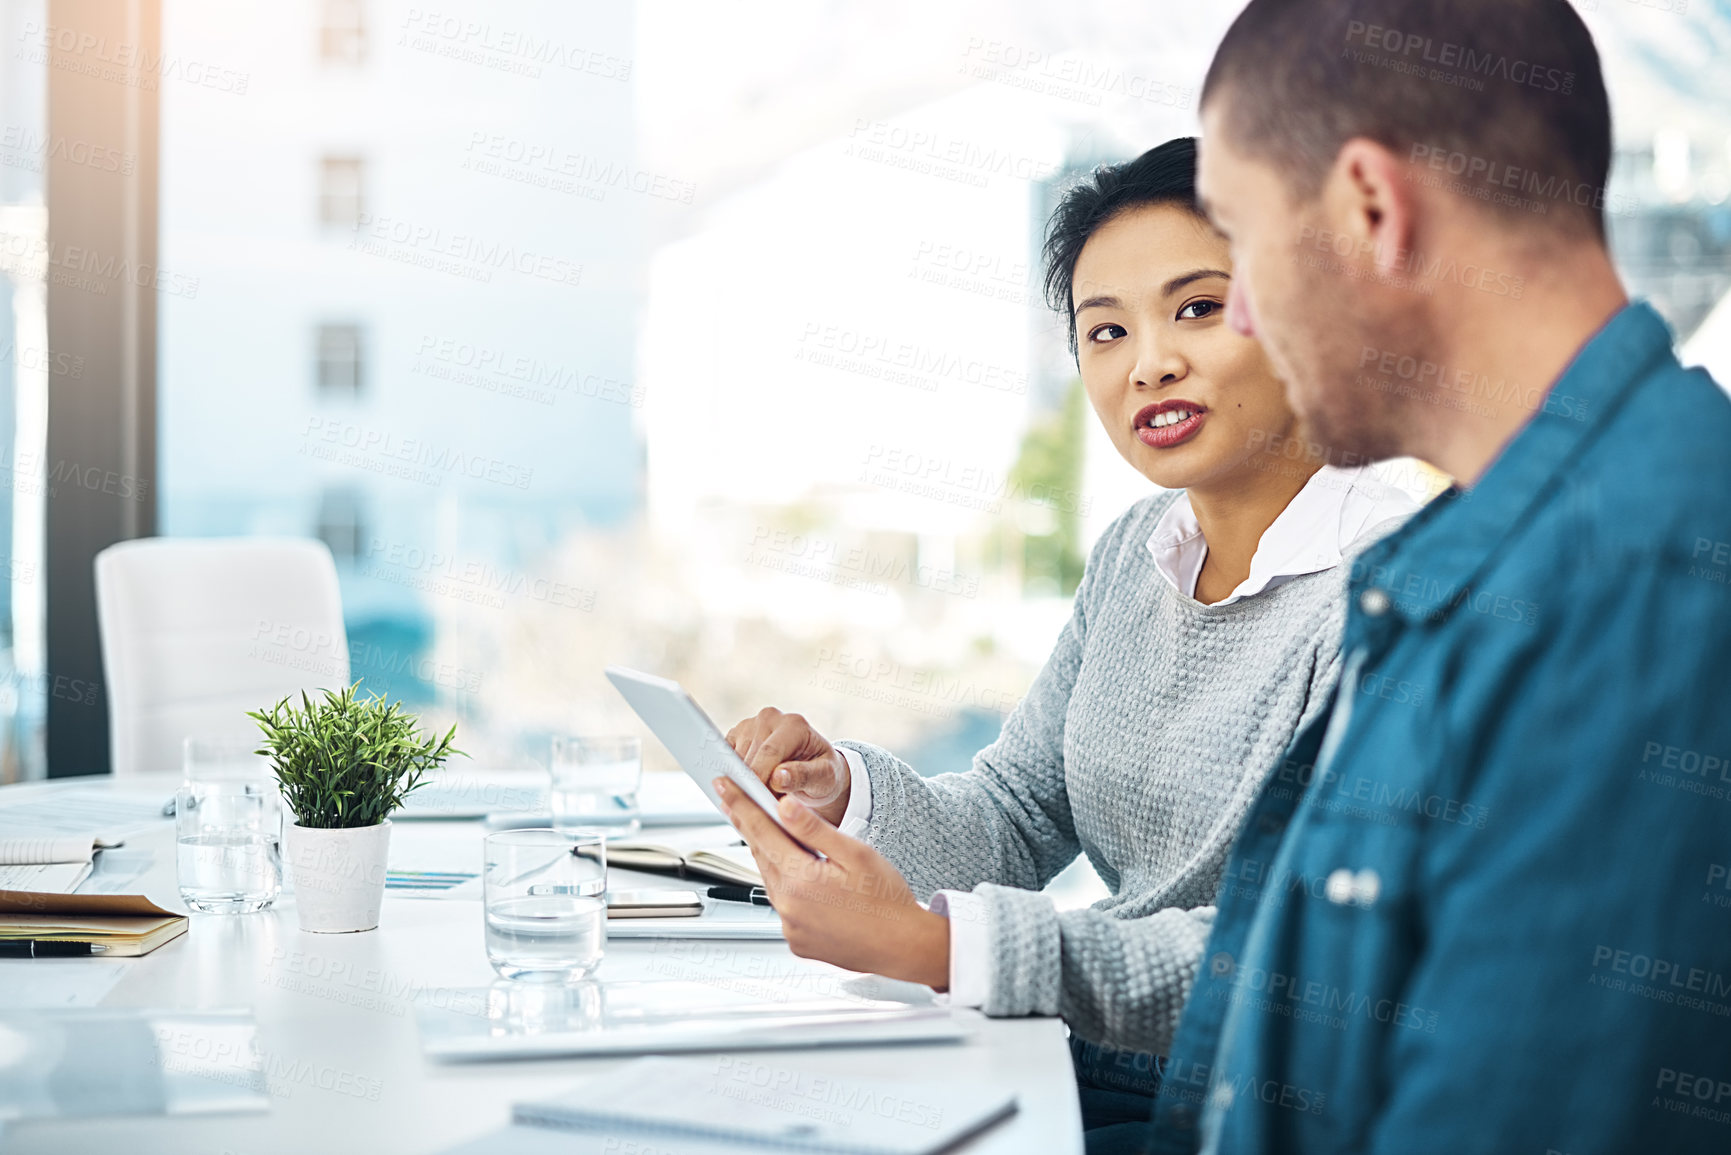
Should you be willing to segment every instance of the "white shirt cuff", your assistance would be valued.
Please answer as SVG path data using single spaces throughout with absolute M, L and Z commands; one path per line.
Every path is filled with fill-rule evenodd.
M 863 838 L 872 816 L 872 798 L 870 781 L 863 757 L 856 751 L 846 746 L 837 747 L 843 755 L 847 765 L 850 778 L 850 793 L 848 803 L 838 827 L 841 832 L 855 838 Z
M 994 961 L 989 944 L 986 903 L 983 897 L 971 892 L 941 890 L 934 894 L 929 909 L 947 917 L 950 923 L 949 1000 L 952 1006 L 981 1008 L 989 995 L 994 975 Z

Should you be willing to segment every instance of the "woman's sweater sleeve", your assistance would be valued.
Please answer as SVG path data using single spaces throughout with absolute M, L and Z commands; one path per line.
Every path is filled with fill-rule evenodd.
M 1169 1047 L 1193 983 L 1216 910 L 1212 906 L 1186 910 L 1167 908 L 1139 918 L 1125 919 L 1091 909 L 1058 912 L 1048 895 L 986 884 L 975 892 L 985 903 L 989 941 L 993 949 L 993 982 L 982 1010 L 990 1016 L 1061 1015 L 1076 1034 L 1088 1041 L 1126 1050 L 1164 1054 Z

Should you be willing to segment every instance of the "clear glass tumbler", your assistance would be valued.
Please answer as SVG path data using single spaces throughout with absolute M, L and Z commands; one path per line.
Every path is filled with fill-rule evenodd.
M 250 913 L 267 908 L 282 889 L 282 805 L 275 782 L 262 778 L 186 782 L 176 794 L 176 844 L 178 879 L 182 899 L 192 910 L 205 913 Z
M 618 837 L 634 835 L 642 828 L 637 795 L 642 775 L 641 744 L 637 737 L 611 737 L 555 736 L 552 741 L 550 764 L 550 800 L 554 829 L 563 831 L 596 830 Z
M 486 837 L 483 881 L 486 950 L 490 964 L 505 979 L 542 982 L 575 982 L 589 977 L 603 961 L 606 936 L 606 867 L 604 835 L 591 831 L 568 832 L 541 828 L 498 831 Z

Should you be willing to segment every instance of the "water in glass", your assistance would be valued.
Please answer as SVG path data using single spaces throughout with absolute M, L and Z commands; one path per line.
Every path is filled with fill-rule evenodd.
M 486 836 L 483 880 L 485 941 L 489 962 L 506 979 L 546 982 L 573 982 L 589 977 L 602 962 L 606 937 L 606 868 L 604 835 L 594 831 L 568 832 L 542 828 L 499 831 Z
M 187 782 L 176 795 L 176 861 L 181 897 L 192 910 L 204 913 L 249 913 L 267 908 L 280 892 L 282 880 L 282 824 L 280 799 L 274 784 L 263 780 L 232 780 L 215 782 Z
M 504 978 L 570 981 L 587 977 L 598 968 L 605 951 L 606 905 L 604 896 L 566 895 L 512 897 L 487 906 L 485 915 L 487 952 L 492 965 Z

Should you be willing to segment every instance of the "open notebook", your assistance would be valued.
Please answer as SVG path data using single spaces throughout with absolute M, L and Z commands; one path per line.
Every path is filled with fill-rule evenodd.
M 0 891 L 23 891 L 68 894 L 87 878 L 92 871 L 94 850 L 100 843 L 90 835 L 44 836 L 19 833 L 0 835 Z
M 651 838 L 639 838 L 608 842 L 606 850 L 609 865 L 632 869 L 710 879 L 723 883 L 745 886 L 763 886 L 763 880 L 749 849 L 739 839 L 737 832 L 729 826 L 708 826 L 688 832 L 671 832 Z
M 188 917 L 164 910 L 140 895 L 81 895 L 10 891 L 0 891 L 0 940 L 25 939 L 96 943 L 106 947 L 104 958 L 143 956 L 187 931 Z

